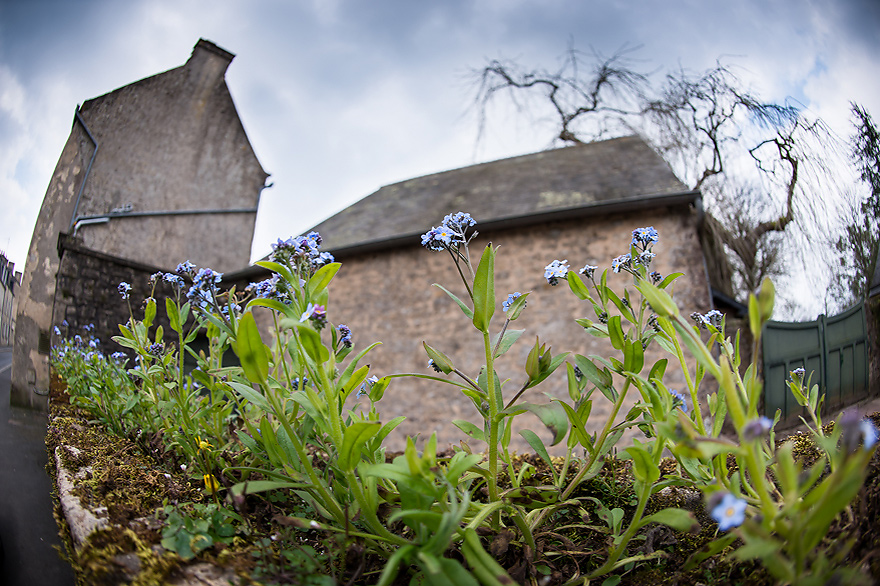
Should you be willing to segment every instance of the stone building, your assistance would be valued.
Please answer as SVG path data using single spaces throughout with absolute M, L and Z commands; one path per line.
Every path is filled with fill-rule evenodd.
M 114 288 L 124 276 L 136 287 L 131 300 L 138 302 L 148 295 L 143 276 L 186 260 L 222 271 L 240 270 L 248 264 L 258 202 L 267 177 L 248 140 L 225 81 L 225 73 L 234 55 L 207 40 L 199 40 L 185 65 L 139 81 L 85 102 L 75 113 L 71 133 L 59 159 L 40 210 L 25 267 L 16 324 L 12 377 L 12 404 L 42 407 L 48 386 L 48 356 L 53 328 L 67 321 L 69 333 L 92 323 L 95 327 L 94 335 L 106 343 L 129 314 Z
M 12 346 L 15 318 L 16 303 L 21 279 L 21 273 L 15 271 L 13 262 L 9 261 L 4 253 L 0 252 L 0 347 Z
M 565 284 L 552 288 L 543 277 L 544 267 L 554 259 L 568 260 L 574 271 L 587 264 L 608 268 L 612 258 L 629 251 L 633 229 L 652 225 L 660 232 L 655 269 L 664 274 L 684 272 L 675 287 L 675 299 L 684 313 L 709 311 L 712 301 L 699 235 L 702 214 L 700 193 L 690 190 L 676 178 L 666 163 L 639 137 L 623 138 L 547 151 L 448 171 L 386 186 L 315 227 L 342 266 L 333 283 L 328 310 L 330 322 L 347 324 L 354 333 L 356 347 L 362 348 L 375 341 L 383 342 L 366 359 L 373 374 L 411 373 L 432 374 L 422 340 L 448 355 L 462 371 L 475 377 L 483 361 L 483 339 L 448 296 L 432 284 L 437 282 L 464 299 L 467 295 L 449 255 L 421 247 L 420 235 L 440 223 L 446 214 L 466 210 L 476 219 L 479 235 L 469 248 L 475 264 L 488 241 L 500 247 L 496 262 L 496 332 L 503 324 L 500 304 L 510 292 L 531 292 L 526 310 L 511 327 L 527 331 L 497 366 L 509 398 L 524 381 L 524 363 L 537 335 L 555 353 L 568 351 L 586 355 L 613 355 L 611 345 L 589 335 L 574 320 L 581 317 L 596 318 L 589 303 L 577 300 Z M 449 423 L 453 418 L 480 422 L 472 403 L 453 386 L 414 378 L 395 378 L 383 399 L 383 421 L 403 414 L 407 419 L 389 439 L 394 447 L 402 447 L 403 436 L 421 434 L 423 440 L 436 430 L 442 442 L 456 442 L 464 435 Z M 564 369 L 525 395 L 523 401 L 546 402 L 545 392 L 562 397 L 567 396 Z M 267 276 L 255 267 L 228 277 L 240 286 Z M 610 272 L 609 282 L 636 295 L 631 278 Z M 599 396 L 593 408 L 593 422 L 609 412 L 610 404 Z M 669 385 L 684 388 L 684 379 L 670 368 Z M 529 414 L 521 420 L 536 430 L 542 425 Z M 656 349 L 645 360 L 657 360 L 662 356 Z

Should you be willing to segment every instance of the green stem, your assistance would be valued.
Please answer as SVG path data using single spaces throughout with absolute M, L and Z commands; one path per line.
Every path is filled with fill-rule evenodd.
M 594 444 L 594 450 L 589 460 L 581 468 L 575 477 L 567 486 L 560 496 L 559 501 L 565 501 L 577 487 L 585 475 L 592 467 L 599 456 L 602 447 L 613 426 L 625 398 L 631 385 L 631 380 L 628 376 L 626 381 L 613 406 L 611 414 L 608 417 L 601 433 Z M 547 509 L 543 509 L 535 518 L 531 523 L 532 530 L 539 527 L 547 513 Z M 564 483 L 564 478 L 560 478 L 560 484 Z
M 498 500 L 497 476 L 498 472 L 498 441 L 499 427 L 498 423 L 499 401 L 498 392 L 495 386 L 494 361 L 491 346 L 490 334 L 485 330 L 483 334 L 486 359 L 486 376 L 489 405 L 489 436 L 488 447 L 489 467 L 488 490 L 490 503 Z M 494 524 L 496 528 L 500 522 L 500 517 L 496 516 Z

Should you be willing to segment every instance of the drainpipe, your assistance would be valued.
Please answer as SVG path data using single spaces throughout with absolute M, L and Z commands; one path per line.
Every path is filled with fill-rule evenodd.
M 98 143 L 90 131 L 80 113 L 80 108 L 78 105 L 75 111 L 75 121 L 79 122 L 85 131 L 88 137 L 94 145 L 94 150 L 77 194 L 76 200 L 68 230 L 70 232 L 75 229 L 75 225 L 77 222 L 77 210 L 88 178 L 99 147 Z

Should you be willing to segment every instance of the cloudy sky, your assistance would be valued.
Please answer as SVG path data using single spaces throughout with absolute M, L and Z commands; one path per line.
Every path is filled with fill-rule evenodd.
M 671 0 L 475 0 L 425 1 L 403 0 L 125 0 L 0 0 L 0 246 L 21 270 L 42 198 L 71 126 L 76 105 L 136 80 L 182 65 L 201 36 L 236 54 L 226 79 L 250 140 L 275 186 L 263 192 L 252 257 L 265 255 L 275 237 L 296 235 L 385 184 L 469 164 L 537 151 L 551 146 L 552 129 L 531 118 L 494 116 L 478 144 L 472 72 L 494 58 L 518 59 L 523 65 L 554 67 L 569 45 L 610 55 L 624 47 L 642 46 L 634 55 L 643 71 L 662 71 L 679 67 L 703 71 L 722 57 L 752 89 L 768 100 L 796 99 L 843 136 L 849 135 L 849 101 L 859 102 L 880 119 L 880 4 L 875 0 Z

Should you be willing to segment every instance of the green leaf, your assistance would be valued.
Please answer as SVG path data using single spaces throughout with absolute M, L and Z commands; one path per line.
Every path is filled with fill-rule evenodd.
M 484 431 L 473 423 L 465 420 L 458 419 L 452 421 L 453 424 L 470 437 L 479 441 L 486 441 Z
M 334 262 L 325 265 L 318 269 L 312 276 L 307 283 L 306 288 L 308 295 L 308 299 L 313 299 L 322 293 L 329 285 L 331 281 L 341 267 L 341 263 Z
M 630 308 L 621 300 L 613 290 L 609 289 L 608 291 L 608 295 L 610 299 L 618 309 L 623 317 L 629 321 L 634 323 L 635 319 Z
M 156 303 L 154 298 L 148 298 L 147 303 L 145 310 L 145 315 L 143 323 L 147 328 L 151 327 L 156 314 Z
M 526 440 L 530 447 L 534 450 L 537 455 L 543 459 L 548 466 L 554 477 L 554 483 L 556 480 L 556 469 L 546 448 L 543 442 L 536 433 L 528 429 L 524 429 L 519 432 L 522 437 Z
M 169 319 L 171 329 L 176 332 L 180 333 L 181 331 L 180 314 L 176 302 L 172 298 L 168 297 L 166 299 L 166 312 Z
M 246 377 L 252 382 L 261 384 L 266 382 L 269 370 L 267 349 L 261 338 L 259 331 L 252 313 L 246 312 L 239 321 L 238 333 L 233 348 L 240 361 Z
M 290 284 L 299 286 L 299 282 L 296 278 L 286 266 L 276 262 L 270 261 L 257 261 L 256 265 L 277 273 L 284 277 Z
M 654 379 L 662 380 L 665 373 L 668 362 L 669 361 L 665 358 L 657 361 L 652 368 L 649 374 L 648 379 L 650 381 Z
M 434 286 L 437 287 L 446 293 L 461 309 L 465 315 L 469 319 L 473 319 L 474 313 L 461 299 L 451 292 L 442 286 L 435 283 Z
M 567 435 L 569 422 L 566 411 L 561 402 L 555 401 L 553 402 L 544 404 L 526 403 L 521 403 L 503 411 L 498 415 L 513 415 L 527 411 L 532 413 L 537 416 L 546 427 L 550 430 L 554 437 L 551 445 L 556 445 Z
M 495 256 L 495 251 L 491 243 L 485 248 L 475 274 L 473 286 L 474 311 L 473 324 L 479 331 L 488 332 L 490 322 L 495 310 L 494 264 Z
M 692 512 L 683 509 L 675 508 L 665 508 L 649 516 L 643 518 L 639 523 L 640 527 L 652 522 L 660 523 L 682 532 L 694 532 L 698 531 L 700 526 Z
M 423 341 L 423 345 L 429 357 L 433 362 L 433 364 L 445 374 L 451 373 L 455 367 L 451 360 L 444 354 L 438 351 Z
M 581 355 L 575 355 L 575 362 L 577 366 L 588 380 L 598 387 L 610 387 L 613 381 L 612 374 L 606 369 L 601 370 L 588 358 Z
M 644 349 L 640 340 L 637 340 L 632 343 L 625 341 L 624 358 L 624 370 L 637 374 L 641 371 L 644 365 Z
M 639 480 L 647 484 L 652 484 L 658 480 L 660 475 L 660 470 L 647 450 L 637 445 L 628 447 L 625 451 L 631 455 L 633 463 L 633 468 L 634 476 Z
M 492 348 L 498 347 L 493 358 L 497 358 L 506 353 L 525 331 L 524 329 L 522 330 L 507 330 L 501 340 L 500 345 L 498 341 L 497 335 L 492 342 Z
M 299 339 L 303 348 L 308 356 L 317 364 L 322 364 L 330 358 L 330 352 L 323 344 L 319 333 L 314 330 L 307 324 L 297 324 L 297 330 L 299 334 Z
M 571 425 L 571 428 L 579 443 L 591 453 L 594 451 L 594 447 L 585 427 L 585 422 L 581 417 L 578 412 L 574 410 L 571 406 L 566 403 L 560 401 L 559 403 L 565 411 Z
M 249 402 L 263 410 L 264 412 L 271 413 L 272 409 L 267 399 L 260 393 L 252 388 L 251 386 L 232 381 L 227 382 L 235 391 Z
M 277 490 L 293 488 L 303 488 L 308 486 L 307 484 L 299 483 L 277 481 L 265 480 L 260 480 L 256 481 L 248 481 L 235 484 L 231 488 L 229 493 L 233 496 L 238 496 L 242 495 L 255 494 L 272 490 Z
M 569 271 L 566 275 L 566 279 L 572 292 L 581 300 L 586 300 L 590 298 L 590 294 L 588 289 L 579 275 L 573 271 Z
M 122 346 L 134 349 L 139 349 L 139 344 L 135 341 L 123 336 L 113 336 L 112 340 Z M 124 326 L 120 326 L 121 329 Z
M 344 430 L 342 447 L 338 455 L 337 463 L 344 471 L 352 471 L 357 465 L 360 460 L 360 452 L 364 444 L 380 431 L 381 425 L 379 422 L 355 422 Z
M 608 325 L 608 329 L 612 345 L 616 350 L 624 350 L 624 334 L 621 325 L 621 317 L 616 315 L 609 318 Z
M 660 289 L 645 281 L 638 283 L 637 288 L 642 294 L 651 306 L 653 310 L 657 315 L 662 317 L 678 315 L 678 308 L 669 293 L 662 289 Z
M 526 306 L 527 298 L 530 293 L 528 292 L 521 295 L 515 299 L 508 309 L 508 319 L 512 321 L 516 320 L 520 315 Z

